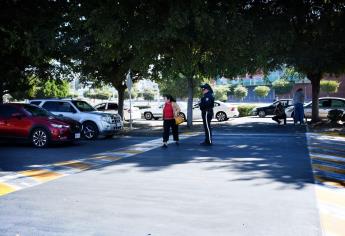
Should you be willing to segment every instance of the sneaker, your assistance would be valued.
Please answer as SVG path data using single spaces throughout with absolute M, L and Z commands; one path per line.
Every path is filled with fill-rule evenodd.
M 168 147 L 166 143 L 165 143 L 160 147 L 165 148 L 167 148 Z

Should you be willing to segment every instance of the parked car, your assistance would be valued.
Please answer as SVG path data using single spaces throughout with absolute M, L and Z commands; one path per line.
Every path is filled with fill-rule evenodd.
M 81 125 L 80 123 L 71 119 L 59 119 L 46 110 L 34 105 L 14 103 L 0 104 L 0 137 L 8 139 L 9 138 L 28 140 L 36 147 L 40 148 L 45 147 L 52 142 L 69 142 L 80 139 Z
M 94 109 L 91 105 L 84 101 L 79 100 L 65 99 L 39 99 L 35 100 L 31 100 L 29 104 L 34 104 L 44 108 L 45 109 L 56 115 L 64 117 L 68 117 L 77 121 L 82 124 L 82 134 L 84 138 L 89 140 L 96 139 L 100 135 L 104 135 L 107 137 L 111 137 L 123 128 L 123 123 L 120 116 L 117 114 L 113 114 L 100 112 Z
M 107 102 L 99 104 L 93 107 L 98 111 L 105 112 L 114 114 L 118 114 L 118 104 L 114 102 Z M 128 106 L 125 105 L 124 108 L 124 120 L 129 121 L 131 116 L 132 120 L 141 119 L 141 113 L 139 108 L 132 106 L 131 110 Z
M 214 111 L 215 117 L 218 121 L 224 121 L 231 117 L 238 117 L 239 115 L 239 111 L 238 113 L 237 107 L 224 103 L 220 101 L 215 101 Z M 143 115 L 146 120 L 158 119 L 163 117 L 162 116 L 163 104 L 162 105 L 153 107 L 151 108 L 145 109 L 142 111 Z M 195 120 L 199 119 L 202 119 L 201 114 L 201 112 L 198 104 L 194 104 L 193 107 L 193 119 Z M 185 119 L 186 121 L 187 113 L 187 104 L 185 103 L 178 103 L 181 109 L 181 114 Z
M 322 119 L 326 119 L 328 115 L 328 112 L 331 110 L 337 109 L 345 111 L 345 100 L 344 98 L 332 97 L 321 97 L 323 98 L 319 98 L 319 117 Z M 304 112 L 305 118 L 311 118 L 312 116 L 312 102 L 310 102 L 304 105 Z M 294 108 L 293 106 L 286 109 L 285 110 L 287 117 L 289 117 L 293 118 L 294 116 Z
M 267 106 L 258 107 L 253 109 L 252 111 L 252 115 L 254 116 L 258 116 L 262 118 L 263 118 L 268 115 L 274 115 L 274 111 L 278 103 L 281 102 L 284 108 L 286 108 L 293 105 L 293 103 L 292 99 L 281 99 L 281 100 L 273 102 L 273 103 Z

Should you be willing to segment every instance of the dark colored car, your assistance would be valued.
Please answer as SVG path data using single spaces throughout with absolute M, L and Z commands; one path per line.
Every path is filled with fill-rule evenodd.
M 257 115 L 262 118 L 268 115 L 274 115 L 274 111 L 278 102 L 281 102 L 284 108 L 284 109 L 288 107 L 293 105 L 293 103 L 292 99 L 281 99 L 281 100 L 273 102 L 273 103 L 267 106 L 259 107 L 258 107 L 254 109 L 253 108 L 252 115 L 256 116 Z
M 80 138 L 81 124 L 71 119 L 60 119 L 44 109 L 34 105 L 14 103 L 0 104 L 0 137 L 8 139 L 11 138 L 29 140 L 35 147 L 45 147 L 52 142 L 70 142 Z

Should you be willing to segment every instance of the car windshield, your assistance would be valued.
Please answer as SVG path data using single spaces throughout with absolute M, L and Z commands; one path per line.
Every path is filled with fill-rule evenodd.
M 72 101 L 73 104 L 77 107 L 79 111 L 84 112 L 96 111 L 96 109 L 91 106 L 91 105 L 84 101 Z
M 31 116 L 38 117 L 47 117 L 54 116 L 51 113 L 44 109 L 36 106 L 30 105 L 24 105 L 23 107 L 27 112 L 31 114 Z

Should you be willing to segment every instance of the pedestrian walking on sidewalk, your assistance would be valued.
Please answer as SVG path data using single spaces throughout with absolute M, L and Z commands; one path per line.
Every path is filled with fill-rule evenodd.
M 178 125 L 176 124 L 175 119 L 180 113 L 180 108 L 176 102 L 176 100 L 170 95 L 165 95 L 164 97 L 165 103 L 163 109 L 163 148 L 167 148 L 167 143 L 169 139 L 170 132 L 170 128 L 172 130 L 173 138 L 174 142 L 175 141 L 176 145 L 180 145 L 179 144 Z
M 213 91 L 210 85 L 208 84 L 204 84 L 200 86 L 202 90 L 203 94 L 203 96 L 200 101 L 199 105 L 202 115 L 203 124 L 205 132 L 205 141 L 201 143 L 200 144 L 200 145 L 209 146 L 213 144 L 212 139 L 211 121 L 213 117 L 214 98 Z
M 280 124 L 282 119 L 284 120 L 284 125 L 286 125 L 286 114 L 283 106 L 281 102 L 278 102 L 274 111 L 274 115 L 276 115 L 271 119 L 277 122 L 279 124 Z
M 300 89 L 297 89 L 294 95 L 293 101 L 294 107 L 294 124 L 297 124 L 299 121 L 301 125 L 304 124 L 304 102 L 305 96 L 302 88 L 298 88 Z

